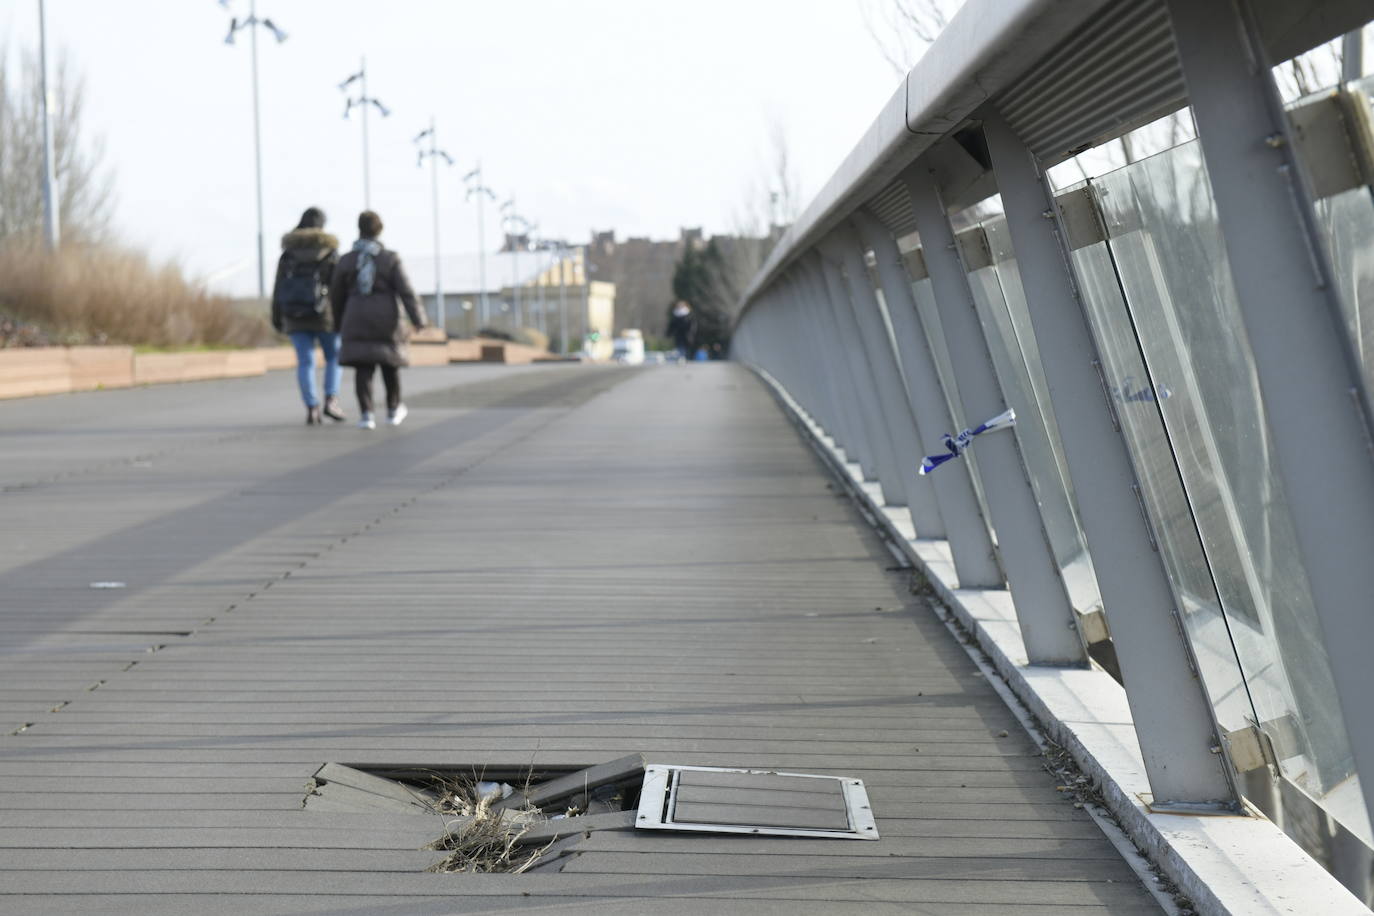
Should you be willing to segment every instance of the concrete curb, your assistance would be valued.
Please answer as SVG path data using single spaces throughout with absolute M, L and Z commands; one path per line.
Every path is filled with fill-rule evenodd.
M 251 349 L 140 353 L 126 346 L 16 348 L 0 350 L 0 399 L 6 399 L 147 385 L 259 376 L 269 371 L 294 368 L 296 364 L 295 350 L 289 345 Z M 521 365 L 552 357 L 543 351 L 525 345 L 482 338 L 458 340 L 413 340 L 409 346 L 411 366 L 440 366 L 455 362 L 493 362 Z
M 1152 813 L 1145 805 L 1150 790 L 1124 689 L 1102 669 L 1061 669 L 1028 666 L 1010 591 L 959 589 L 946 540 L 917 540 L 906 507 L 886 508 L 877 485 L 866 483 L 858 466 L 845 460 L 843 453 L 776 379 L 758 367 L 751 367 L 874 525 L 926 578 L 948 610 L 973 636 L 1014 695 L 1031 711 L 1050 738 L 1066 750 L 1089 778 L 1126 834 L 1193 903 L 1204 916 L 1275 914 L 1342 914 L 1369 916 L 1370 910 L 1275 825 L 1262 815 L 1192 817 Z

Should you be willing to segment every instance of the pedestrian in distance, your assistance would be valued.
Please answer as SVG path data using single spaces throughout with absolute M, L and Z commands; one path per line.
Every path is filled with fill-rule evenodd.
M 668 336 L 672 339 L 681 356 L 682 362 L 689 362 L 693 357 L 697 332 L 696 317 L 688 302 L 679 299 L 671 308 L 667 331 Z
M 409 330 L 402 318 L 402 307 L 414 329 L 426 327 L 426 319 L 397 254 L 385 248 L 378 239 L 383 227 L 381 218 L 371 210 L 361 213 L 358 220 L 359 238 L 340 260 L 334 273 L 330 296 L 342 335 L 340 364 L 356 368 L 355 386 L 360 412 L 359 428 L 376 429 L 372 395 L 372 382 L 375 372 L 380 369 L 386 393 L 387 423 L 393 426 L 400 425 L 409 412 L 401 399 L 400 369 L 409 364 L 407 346 Z
M 324 231 L 325 215 L 319 208 L 311 207 L 304 211 L 297 227 L 282 236 L 282 253 L 277 268 L 271 305 L 271 323 L 276 330 L 289 336 L 296 351 L 298 384 L 305 407 L 307 425 L 320 425 L 324 416 L 336 421 L 345 420 L 338 398 L 341 376 L 338 325 L 330 303 L 330 286 L 338 258 L 338 238 Z M 316 376 L 316 346 L 324 355 L 324 399 L 322 405 Z

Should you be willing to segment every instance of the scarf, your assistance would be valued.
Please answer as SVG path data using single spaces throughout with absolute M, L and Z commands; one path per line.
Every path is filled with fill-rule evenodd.
M 383 246 L 376 240 L 359 238 L 352 246 L 352 250 L 359 253 L 356 286 L 357 292 L 363 295 L 371 295 L 375 281 L 376 267 L 374 260 L 375 255 L 381 252 Z

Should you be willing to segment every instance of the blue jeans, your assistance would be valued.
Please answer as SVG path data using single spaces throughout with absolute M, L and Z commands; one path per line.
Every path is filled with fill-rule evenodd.
M 324 386 L 326 397 L 337 397 L 343 373 L 338 361 L 339 334 L 331 332 L 294 331 L 289 334 L 297 354 L 297 378 L 302 398 L 307 408 L 321 405 L 315 374 L 315 346 L 317 341 L 325 359 Z

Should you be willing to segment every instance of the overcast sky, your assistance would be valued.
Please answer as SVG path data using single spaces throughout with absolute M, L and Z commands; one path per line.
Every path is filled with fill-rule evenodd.
M 540 226 L 540 233 L 584 241 L 592 228 L 671 239 L 682 225 L 728 233 L 746 196 L 766 180 L 772 124 L 784 129 L 806 199 L 820 187 L 900 83 L 865 29 L 861 0 L 611 0 L 488 2 L 464 0 L 258 0 L 258 11 L 290 34 L 280 46 L 264 31 L 259 37 L 266 236 L 270 263 L 281 235 L 309 204 L 324 207 L 337 234 L 350 241 L 362 202 L 361 133 L 357 114 L 346 122 L 339 84 L 366 54 L 370 92 L 394 111 L 390 119 L 371 117 L 372 204 L 388 224 L 383 239 L 402 252 L 427 255 L 432 251 L 428 171 L 417 168 L 412 138 L 436 116 L 441 144 L 459 163 L 441 175 L 443 248 L 451 253 L 477 249 L 476 210 L 463 199 L 460 177 L 480 158 L 489 184 Z M 115 181 L 119 237 L 238 294 L 256 290 L 250 61 L 246 32 L 231 47 L 224 43 L 230 15 L 247 16 L 250 0 L 232 0 L 228 11 L 212 0 L 47 0 L 50 55 L 64 49 L 87 84 L 87 132 L 98 141 Z M 12 59 L 37 43 L 37 0 L 0 0 L 0 27 Z M 498 241 L 494 207 L 488 210 L 488 245 Z

